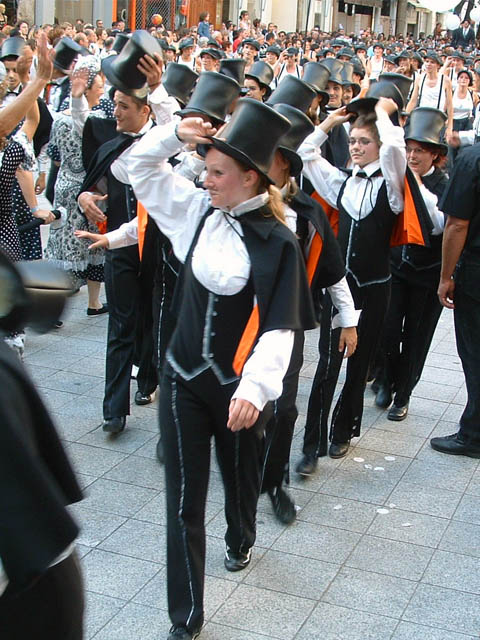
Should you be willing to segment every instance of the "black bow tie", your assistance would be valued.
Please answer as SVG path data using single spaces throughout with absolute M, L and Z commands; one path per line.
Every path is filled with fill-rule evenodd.
M 374 177 L 378 177 L 382 176 L 382 172 L 380 168 L 376 169 L 371 175 L 368 175 L 365 171 L 361 170 L 359 170 L 354 176 L 351 168 L 344 168 L 341 170 L 348 174 L 349 177 L 355 177 L 367 179 L 370 179 Z

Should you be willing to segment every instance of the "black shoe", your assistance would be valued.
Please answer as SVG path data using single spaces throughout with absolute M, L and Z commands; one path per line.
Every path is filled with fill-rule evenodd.
M 431 447 L 435 450 L 444 453 L 454 455 L 463 455 L 474 458 L 480 458 L 480 448 L 474 448 L 466 444 L 463 438 L 459 433 L 456 433 L 445 437 L 435 437 L 430 440 Z
M 389 410 L 387 416 L 388 419 L 392 421 L 402 421 L 407 417 L 408 413 L 408 403 L 398 407 L 395 403 Z
M 106 419 L 105 418 L 101 426 L 102 426 L 103 431 L 112 434 L 117 434 L 123 431 L 125 427 L 126 423 L 126 419 L 125 415 L 120 417 L 117 417 Z
M 146 405 L 152 403 L 155 397 L 155 391 L 150 394 L 144 394 L 140 391 L 135 392 L 135 404 L 142 406 L 142 405 Z
M 305 476 L 309 476 L 313 474 L 316 469 L 318 463 L 318 459 L 315 455 L 309 454 L 304 454 L 302 458 L 296 467 L 296 472 L 300 475 Z
M 200 635 L 200 630 L 191 632 L 189 632 L 185 626 L 172 626 L 169 633 L 167 640 L 193 640 Z
M 391 389 L 388 385 L 380 384 L 376 395 L 375 402 L 376 406 L 381 408 L 385 408 L 389 407 L 392 401 L 392 393 Z
M 329 449 L 329 456 L 332 458 L 341 458 L 345 456 L 348 452 L 350 445 L 350 441 L 342 443 L 331 443 Z
M 56 320 L 54 324 L 54 328 L 58 329 L 62 327 L 63 327 L 63 322 L 60 320 Z
M 375 378 L 372 383 L 371 385 L 371 389 L 374 394 L 377 394 L 380 388 L 380 380 L 377 378 Z
M 156 448 L 156 456 L 159 462 L 162 464 L 164 463 L 164 450 L 163 445 L 162 438 L 160 437 L 157 443 Z
M 99 309 L 91 308 L 87 308 L 87 316 L 93 316 L 100 315 L 106 313 L 108 313 L 109 309 L 107 304 L 103 304 Z
M 268 491 L 268 494 L 271 501 L 276 518 L 283 524 L 291 524 L 296 518 L 296 511 L 294 502 L 286 491 L 280 486 Z
M 225 567 L 228 571 L 233 572 L 240 571 L 246 568 L 250 562 L 251 558 L 251 549 L 248 550 L 247 553 L 239 552 L 235 552 L 227 547 L 225 553 L 224 563 Z

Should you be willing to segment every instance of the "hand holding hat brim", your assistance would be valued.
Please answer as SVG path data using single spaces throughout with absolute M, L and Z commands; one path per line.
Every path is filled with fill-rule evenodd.
M 211 138 L 214 136 L 217 131 L 210 122 L 204 122 L 201 118 L 191 117 L 185 117 L 177 126 L 177 137 L 183 142 L 187 144 L 211 144 L 212 142 Z

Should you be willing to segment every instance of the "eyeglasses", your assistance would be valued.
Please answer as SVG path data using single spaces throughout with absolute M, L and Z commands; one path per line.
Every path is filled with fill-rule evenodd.
M 427 153 L 427 150 L 421 147 L 408 147 L 407 145 L 406 152 L 407 155 L 412 154 L 422 154 Z
M 367 146 L 375 141 L 365 138 L 361 138 L 355 139 L 357 138 L 349 137 L 348 142 L 349 146 L 353 146 L 357 143 L 361 146 Z

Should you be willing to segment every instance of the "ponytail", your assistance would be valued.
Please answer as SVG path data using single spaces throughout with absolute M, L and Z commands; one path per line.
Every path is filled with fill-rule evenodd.
M 286 224 L 285 209 L 282 195 L 279 189 L 273 185 L 268 186 L 269 199 L 267 205 L 270 209 L 274 217 L 281 223 Z

